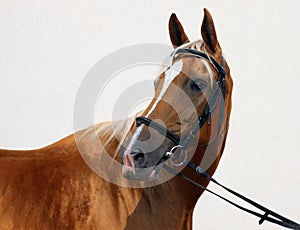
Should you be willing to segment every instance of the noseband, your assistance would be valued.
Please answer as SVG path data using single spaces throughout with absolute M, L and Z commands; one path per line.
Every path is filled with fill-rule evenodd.
M 175 50 L 171 56 L 182 54 L 192 55 L 194 57 L 206 60 L 214 67 L 218 74 L 218 78 L 211 95 L 202 113 L 198 118 L 196 123 L 185 138 L 182 141 L 179 136 L 174 133 L 163 126 L 154 121 L 149 118 L 142 116 L 136 117 L 136 125 L 139 126 L 142 124 L 144 124 L 156 130 L 161 134 L 165 136 L 171 140 L 176 146 L 180 146 L 182 150 L 186 149 L 192 139 L 196 136 L 198 132 L 206 122 L 206 121 L 210 122 L 210 118 L 212 113 L 215 109 L 217 105 L 220 94 L 220 90 L 223 98 L 221 101 L 221 105 L 218 125 L 219 131 L 223 120 L 224 110 L 224 104 L 226 89 L 226 80 L 225 82 L 226 73 L 225 60 L 222 55 L 222 61 L 221 65 L 212 57 L 200 51 L 192 49 L 186 48 L 180 48 Z M 163 156 L 163 158 L 157 163 L 161 163 L 161 161 L 170 157 L 172 150 Z

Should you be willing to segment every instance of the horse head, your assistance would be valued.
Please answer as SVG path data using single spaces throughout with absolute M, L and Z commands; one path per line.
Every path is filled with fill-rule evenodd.
M 154 98 L 140 116 L 136 118 L 136 122 L 129 131 L 121 155 L 123 166 L 122 172 L 124 177 L 133 180 L 142 180 L 155 179 L 164 164 L 172 164 L 178 166 L 185 160 L 193 158 L 199 164 L 203 159 L 205 150 L 212 140 L 216 140 L 223 151 L 224 142 L 228 128 L 228 122 L 231 105 L 230 99 L 232 86 L 229 68 L 224 58 L 221 47 L 218 41 L 213 21 L 209 12 L 205 9 L 201 30 L 202 40 L 190 41 L 176 15 L 172 14 L 169 20 L 169 33 L 174 50 L 170 56 L 170 65 L 154 80 L 155 93 Z

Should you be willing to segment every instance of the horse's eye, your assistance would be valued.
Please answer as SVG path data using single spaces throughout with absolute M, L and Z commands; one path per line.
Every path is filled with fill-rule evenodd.
M 205 89 L 207 85 L 205 81 L 200 79 L 196 79 L 196 80 L 191 81 L 191 83 L 190 87 L 192 91 L 203 91 Z

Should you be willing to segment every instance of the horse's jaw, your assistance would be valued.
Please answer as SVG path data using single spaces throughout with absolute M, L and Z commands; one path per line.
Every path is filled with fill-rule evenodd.
M 139 168 L 136 168 L 134 164 L 134 163 L 129 155 L 124 155 L 123 158 L 122 173 L 123 177 L 124 177 L 129 180 L 142 181 L 153 181 L 156 179 L 160 169 L 160 167 Z

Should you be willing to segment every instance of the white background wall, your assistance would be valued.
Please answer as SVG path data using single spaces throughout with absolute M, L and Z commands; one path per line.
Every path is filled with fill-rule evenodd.
M 299 43 L 300 39 L 299 14 L 300 4 L 299 0 L 247 1 L 228 0 L 192 1 L 144 1 L 139 0 L 123 1 L 69 1 L 1 0 L 0 6 L 0 144 L 2 148 L 27 149 L 39 147 L 49 144 L 73 132 L 72 115 L 76 91 L 87 71 L 100 59 L 111 52 L 128 45 L 148 42 L 169 44 L 167 25 L 170 14 L 175 11 L 192 39 L 197 39 L 200 34 L 200 25 L 203 15 L 203 7 L 209 8 L 214 18 L 219 39 L 231 68 L 234 80 L 233 107 L 229 137 L 223 158 L 216 173 L 215 178 L 291 218 L 300 221 L 300 183 L 299 179 L 300 143 L 299 101 L 300 96 Z M 256 219 L 231 207 L 206 193 L 200 200 L 195 210 L 194 219 L 195 229 L 219 230 L 224 229 L 281 229 L 267 223 L 259 227 Z

